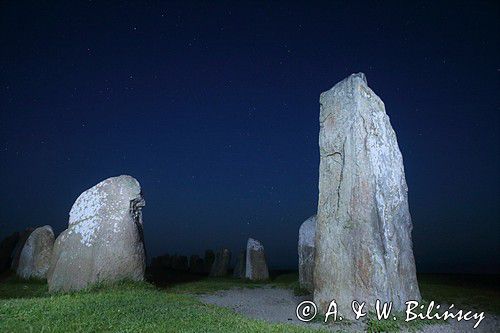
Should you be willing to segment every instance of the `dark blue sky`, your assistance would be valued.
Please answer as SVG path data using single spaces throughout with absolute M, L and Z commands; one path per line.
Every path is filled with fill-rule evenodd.
M 250 235 L 264 242 L 271 267 L 295 266 L 298 225 L 316 211 L 319 157 L 318 146 L 319 94 L 353 72 L 365 72 L 370 86 L 384 101 L 404 157 L 414 229 L 413 236 L 417 264 L 419 271 L 498 272 L 500 247 L 499 114 L 499 34 L 500 10 L 498 2 L 452 2 L 443 4 L 398 2 L 288 4 L 284 2 L 241 4 L 127 2 L 120 4 L 85 2 L 37 2 L 3 1 L 0 6 L 0 236 L 25 227 L 50 224 L 59 232 L 65 228 L 72 203 L 82 191 L 111 176 L 128 173 L 140 180 L 148 206 L 144 210 L 146 247 L 152 256 L 165 252 L 189 255 L 225 245 L 237 251 Z

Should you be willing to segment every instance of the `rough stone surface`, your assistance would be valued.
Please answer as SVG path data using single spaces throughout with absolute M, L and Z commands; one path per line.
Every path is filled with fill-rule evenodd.
M 251 280 L 266 280 L 269 278 L 269 274 L 265 256 L 264 248 L 262 244 L 258 241 L 250 237 L 247 242 L 246 254 L 246 258 L 245 277 Z
M 231 258 L 231 254 L 230 250 L 226 249 L 222 249 L 216 253 L 214 262 L 211 269 L 210 276 L 215 277 L 220 277 L 225 276 L 228 274 L 228 270 Z
M 205 273 L 209 274 L 211 271 L 213 264 L 215 260 L 215 255 L 213 251 L 211 250 L 206 250 L 205 252 L 204 261 Z
M 411 236 L 412 225 L 407 198 L 407 189 L 401 153 L 382 100 L 368 87 L 364 73 L 351 75 L 320 96 L 320 132 L 319 139 L 320 153 L 319 196 L 316 233 L 316 250 L 314 276 L 314 299 L 320 310 L 325 311 L 333 298 L 337 301 L 340 315 L 350 318 L 354 315 L 349 306 L 353 300 L 367 303 L 366 308 L 373 308 L 376 299 L 387 302 L 392 300 L 395 311 L 403 310 L 405 301 L 421 299 L 417 283 Z
M 12 255 L 11 270 L 13 271 L 17 271 L 17 268 L 19 263 L 20 255 L 25 243 L 30 235 L 33 231 L 34 229 L 30 227 L 29 227 L 19 233 L 19 239 L 13 251 Z
M 56 240 L 48 276 L 49 291 L 59 291 L 78 290 L 99 282 L 111 282 L 124 279 L 143 280 L 145 267 L 145 253 L 143 239 L 142 215 L 141 210 L 145 203 L 141 193 L 140 183 L 132 177 L 125 175 L 106 179 L 81 194 L 71 208 L 68 228 Z
M 233 273 L 233 276 L 237 278 L 245 278 L 246 264 L 246 251 L 242 250 L 239 254 L 236 263 Z
M 21 253 L 16 273 L 22 278 L 27 279 L 32 278 L 45 279 L 49 268 L 54 242 L 54 233 L 50 225 L 46 225 L 35 229 L 30 235 L 25 243 Z
M 315 247 L 316 214 L 302 223 L 299 229 L 298 254 L 299 256 L 299 281 L 301 288 L 305 289 L 311 292 L 313 291 L 313 275 L 314 269 Z
M 4 238 L 0 244 L 0 273 L 1 273 L 9 269 L 12 265 L 13 253 L 20 236 L 19 232 L 15 232 L 10 235 Z

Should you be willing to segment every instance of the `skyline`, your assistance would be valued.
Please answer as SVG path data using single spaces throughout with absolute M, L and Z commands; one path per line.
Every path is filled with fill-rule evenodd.
M 498 273 L 500 202 L 498 169 L 499 118 L 498 37 L 498 4 L 378 4 L 367 8 L 361 4 L 319 4 L 313 8 L 303 4 L 229 4 L 137 3 L 118 4 L 5 2 L 1 6 L 0 102 L 0 173 L 2 178 L 0 220 L 0 238 L 29 226 L 51 225 L 58 234 L 67 227 L 69 210 L 80 193 L 107 178 L 127 173 L 140 181 L 147 204 L 143 211 L 145 242 L 149 257 L 165 253 L 189 255 L 226 246 L 236 255 L 250 236 L 263 242 L 271 269 L 296 267 L 297 234 L 300 224 L 317 211 L 318 171 L 319 95 L 350 74 L 364 71 L 369 85 L 384 102 L 403 155 L 413 226 L 413 243 L 418 272 Z

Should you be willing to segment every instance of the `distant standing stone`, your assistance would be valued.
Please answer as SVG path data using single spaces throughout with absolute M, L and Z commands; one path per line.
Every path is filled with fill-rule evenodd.
M 222 249 L 216 253 L 215 260 L 210 273 L 210 276 L 215 277 L 219 277 L 226 276 L 228 273 L 229 264 L 231 259 L 231 254 L 230 250 L 223 248 L 225 249 Z
M 92 284 L 102 282 L 107 283 L 124 279 L 143 280 L 145 268 L 145 252 L 143 240 L 143 227 L 141 210 L 145 203 L 142 196 L 140 184 L 135 178 L 126 175 L 106 179 L 81 194 L 71 208 L 68 228 L 56 240 L 48 276 L 49 291 L 60 291 L 77 290 L 85 288 Z
M 12 264 L 12 259 L 14 250 L 19 240 L 19 236 L 20 236 L 19 232 L 15 232 L 3 239 L 0 243 L 0 273 L 4 272 L 10 268 Z
M 309 217 L 300 227 L 299 232 L 298 250 L 299 258 L 299 282 L 301 287 L 311 292 L 313 291 L 313 273 L 314 269 L 315 247 L 315 241 L 316 215 Z
M 201 258 L 197 255 L 191 255 L 189 261 L 189 270 L 191 273 L 198 274 L 202 274 L 204 271 L 204 263 L 202 258 Z
M 385 110 L 384 103 L 368 86 L 364 73 L 351 75 L 320 96 L 320 123 L 319 146 L 320 150 L 319 195 L 316 232 L 316 250 L 314 276 L 314 300 L 320 312 L 325 311 L 333 298 L 337 302 L 339 315 L 352 320 L 354 316 L 351 306 L 352 301 L 366 302 L 365 308 L 373 309 L 377 299 L 383 302 L 393 301 L 393 311 L 404 311 L 406 301 L 421 299 L 417 282 L 411 236 L 412 224 L 408 206 L 407 189 L 402 157 L 395 134 Z
M 19 233 L 19 239 L 13 251 L 12 256 L 11 268 L 13 271 L 17 271 L 17 268 L 19 263 L 20 255 L 25 243 L 30 235 L 32 233 L 34 229 L 30 227 L 29 227 Z
M 263 245 L 258 241 L 250 237 L 247 242 L 246 257 L 246 261 L 245 278 L 252 280 L 266 280 L 269 278 L 269 274 Z
M 54 233 L 51 226 L 47 225 L 35 229 L 30 235 L 25 243 L 20 256 L 18 267 L 16 272 L 18 276 L 25 279 L 34 278 L 45 279 L 49 268 L 54 242 Z
M 242 250 L 239 254 L 236 263 L 233 273 L 233 276 L 237 278 L 245 278 L 246 264 L 246 251 Z
M 213 251 L 211 250 L 206 250 L 205 252 L 204 261 L 205 273 L 209 274 L 211 271 L 213 264 L 215 260 L 215 255 Z
M 187 256 L 181 256 L 175 255 L 172 259 L 172 269 L 177 270 L 175 271 L 187 272 L 189 268 L 188 265 L 188 260 Z

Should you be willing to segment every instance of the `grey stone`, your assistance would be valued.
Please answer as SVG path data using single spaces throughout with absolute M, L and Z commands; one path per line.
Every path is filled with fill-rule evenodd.
M 25 243 L 21 253 L 16 273 L 22 278 L 27 279 L 32 278 L 45 279 L 49 268 L 54 242 L 54 233 L 51 226 L 47 225 L 35 229 L 30 235 Z
M 411 236 L 412 225 L 407 198 L 407 189 L 401 152 L 382 101 L 368 86 L 364 73 L 351 75 L 320 96 L 320 128 L 319 141 L 320 153 L 319 196 L 315 245 L 316 249 L 314 275 L 314 299 L 319 311 L 325 311 L 332 299 L 337 300 L 339 315 L 352 320 L 354 314 L 350 307 L 352 301 L 366 302 L 365 308 L 372 309 L 377 299 L 386 302 L 392 301 L 394 311 L 403 310 L 405 301 L 421 299 L 417 282 Z
M 49 291 L 58 291 L 79 290 L 96 283 L 109 283 L 123 279 L 138 280 L 144 280 L 145 262 L 145 252 L 143 238 L 142 208 L 145 204 L 139 182 L 133 177 L 125 175 L 106 179 L 80 195 L 71 208 L 68 228 L 56 239 L 48 275 Z
M 205 273 L 208 274 L 211 272 L 212 267 L 215 260 L 215 255 L 213 251 L 211 250 L 206 250 L 205 252 L 204 261 Z
M 34 229 L 30 227 L 29 227 L 19 233 L 19 239 L 13 251 L 12 256 L 11 266 L 11 270 L 15 272 L 16 271 L 18 266 L 21 253 L 25 243 L 30 235 L 33 231 Z
M 246 257 L 245 278 L 256 281 L 257 280 L 266 280 L 269 278 L 269 274 L 263 245 L 258 241 L 250 237 L 247 242 Z
M 246 264 L 246 252 L 247 251 L 243 250 L 239 253 L 236 263 L 233 273 L 234 278 L 245 278 Z
M 314 257 L 315 259 L 315 239 L 316 219 L 316 215 L 309 217 L 300 227 L 299 232 L 298 250 L 299 258 L 299 283 L 302 288 L 312 292 L 314 288 L 313 287 Z
M 13 253 L 20 236 L 19 232 L 15 232 L 10 235 L 4 238 L 0 244 L 0 273 L 8 270 L 12 266 Z
M 231 254 L 230 250 L 224 248 L 217 252 L 215 256 L 215 260 L 213 264 L 211 269 L 210 276 L 215 277 L 222 277 L 227 275 L 228 273 L 229 264 L 231 259 Z

